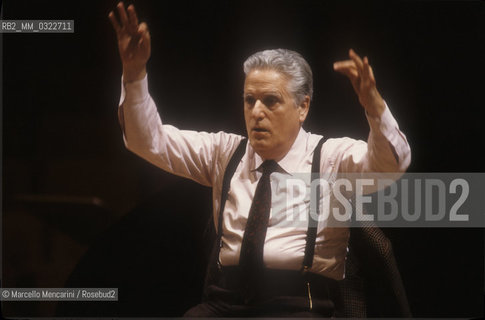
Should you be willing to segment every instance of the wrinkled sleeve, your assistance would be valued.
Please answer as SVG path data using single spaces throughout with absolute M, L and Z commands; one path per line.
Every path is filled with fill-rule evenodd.
M 379 117 L 373 117 L 366 114 L 369 124 L 370 130 L 367 142 L 348 138 L 335 139 L 333 142 L 333 154 L 337 155 L 335 161 L 338 166 L 338 171 L 345 173 L 393 173 L 395 174 L 404 173 L 410 164 L 411 158 L 411 150 L 405 135 L 401 131 L 396 121 L 392 115 L 387 105 L 384 111 Z
M 182 130 L 170 125 L 163 124 L 156 105 L 149 93 L 147 77 L 139 81 L 126 83 L 122 82 L 121 95 L 119 105 L 118 114 L 125 145 L 128 149 L 144 159 L 168 172 L 191 179 L 205 186 L 212 186 L 219 173 L 217 170 L 220 166 L 216 162 L 226 162 L 227 158 L 238 145 L 242 137 L 237 135 L 221 132 L 213 133 Z

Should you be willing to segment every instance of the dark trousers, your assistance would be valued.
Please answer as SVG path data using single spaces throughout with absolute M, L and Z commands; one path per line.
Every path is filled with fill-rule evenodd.
M 334 317 L 339 315 L 341 310 L 340 295 L 337 281 L 313 274 L 308 274 L 304 277 L 299 271 L 265 269 L 257 290 L 257 296 L 249 300 L 241 282 L 239 267 L 222 267 L 213 283 L 209 283 L 205 289 L 204 302 L 190 309 L 185 313 L 184 317 L 306 317 Z

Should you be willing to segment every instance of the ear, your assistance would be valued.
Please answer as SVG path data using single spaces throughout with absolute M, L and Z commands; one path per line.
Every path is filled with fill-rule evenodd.
M 302 124 L 305 120 L 307 116 L 309 110 L 310 104 L 310 97 L 307 95 L 298 107 L 299 117 L 300 124 Z

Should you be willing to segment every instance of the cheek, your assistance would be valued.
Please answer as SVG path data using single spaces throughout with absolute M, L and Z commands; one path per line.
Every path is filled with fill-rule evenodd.
M 276 138 L 280 140 L 286 140 L 288 135 L 288 132 L 290 132 L 290 117 L 287 116 L 289 115 L 281 114 L 274 118 L 272 122 L 274 131 L 276 133 Z
M 295 135 L 298 131 L 300 126 L 299 117 L 297 113 L 295 112 L 289 112 L 291 113 L 287 113 L 283 119 L 281 119 L 280 126 L 281 133 L 285 140 L 291 140 Z
M 299 124 L 299 115 L 297 111 L 292 109 L 291 110 L 281 114 L 279 118 L 279 121 L 282 127 L 286 130 L 291 130 L 294 126 Z

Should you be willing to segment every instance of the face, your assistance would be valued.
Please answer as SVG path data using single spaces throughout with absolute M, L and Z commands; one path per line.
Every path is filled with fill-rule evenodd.
M 309 108 L 309 96 L 297 107 L 291 94 L 288 90 L 288 80 L 285 75 L 277 71 L 269 69 L 256 69 L 249 72 L 245 79 L 244 90 L 244 111 L 246 127 L 250 143 L 257 153 L 264 159 L 273 159 L 277 161 L 281 160 L 289 150 L 293 144 L 297 136 L 302 123 L 305 119 Z

